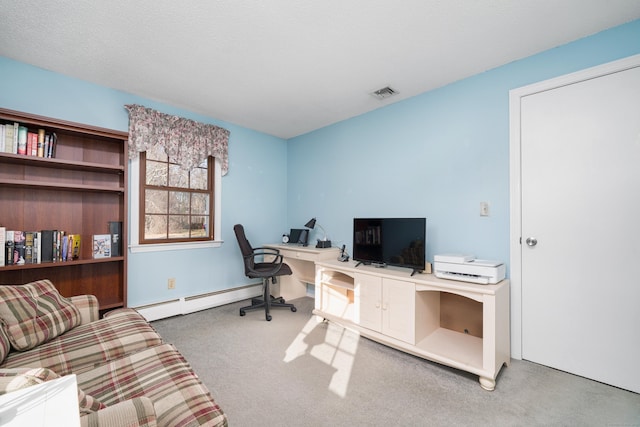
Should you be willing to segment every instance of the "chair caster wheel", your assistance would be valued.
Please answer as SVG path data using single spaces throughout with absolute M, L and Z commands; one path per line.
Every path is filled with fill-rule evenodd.
M 272 320 L 272 316 L 270 315 L 266 315 L 266 319 L 267 321 L 271 321 Z
M 245 316 L 246 312 L 244 310 L 240 310 L 239 312 L 240 316 Z
M 297 310 L 297 308 L 295 307 L 291 307 L 291 311 L 294 312 L 298 311 Z

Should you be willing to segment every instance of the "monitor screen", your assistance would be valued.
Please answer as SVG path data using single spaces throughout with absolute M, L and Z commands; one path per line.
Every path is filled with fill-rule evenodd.
M 391 265 L 405 267 L 420 271 L 425 270 L 426 240 L 426 218 L 355 218 L 353 228 L 353 260 L 366 264 Z
M 290 229 L 290 234 L 289 243 L 294 244 L 301 244 L 305 246 L 307 245 L 308 237 L 308 230 L 306 229 Z

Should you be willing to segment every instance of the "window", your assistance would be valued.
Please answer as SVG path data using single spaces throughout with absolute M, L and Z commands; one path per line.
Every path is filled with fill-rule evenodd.
M 139 183 L 139 244 L 168 243 L 210 241 L 214 239 L 214 212 L 215 208 L 214 197 L 214 160 L 211 156 L 204 162 L 190 171 L 184 170 L 167 156 L 162 146 L 156 146 L 140 154 Z

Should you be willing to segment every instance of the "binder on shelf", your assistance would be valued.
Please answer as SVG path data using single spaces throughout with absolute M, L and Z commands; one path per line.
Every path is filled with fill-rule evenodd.
M 115 256 L 119 256 L 123 255 L 122 248 L 122 222 L 118 221 L 111 221 L 108 223 L 109 227 L 109 232 L 111 236 L 111 255 L 115 257 Z
M 54 235 L 54 230 L 42 230 L 41 233 L 40 252 L 41 250 L 41 262 L 52 262 L 53 260 Z

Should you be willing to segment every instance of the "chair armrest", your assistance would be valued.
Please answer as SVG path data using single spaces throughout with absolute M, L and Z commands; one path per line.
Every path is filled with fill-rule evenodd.
M 90 414 L 81 416 L 80 419 L 82 427 L 112 427 L 129 426 L 156 427 L 156 413 L 152 402 L 148 397 L 143 396 L 126 400 L 118 403 Z
M 245 256 L 245 263 L 250 272 L 263 277 L 269 277 L 276 274 L 281 268 L 284 260 L 278 249 L 258 247 L 260 248 L 254 248 L 252 254 Z M 254 264 L 259 264 L 263 266 L 267 265 L 271 265 L 274 267 L 270 270 L 255 270 L 253 267 Z M 274 257 L 273 261 L 266 261 L 256 262 L 255 258 L 262 256 L 264 260 L 265 255 Z M 252 258 L 254 262 L 249 262 Z
M 83 325 L 95 321 L 99 319 L 99 303 L 96 297 L 92 295 L 80 295 L 71 297 L 68 299 L 79 309 L 81 316 L 81 325 Z

